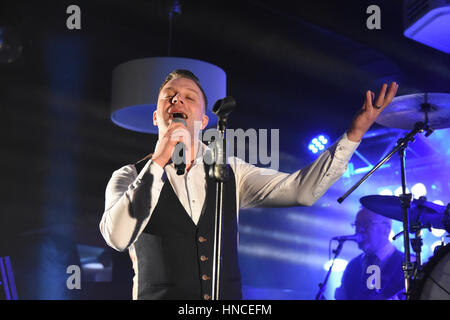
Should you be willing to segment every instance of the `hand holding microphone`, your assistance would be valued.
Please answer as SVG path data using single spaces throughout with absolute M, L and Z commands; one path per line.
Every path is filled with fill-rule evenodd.
M 160 138 L 156 149 L 152 157 L 152 160 L 163 168 L 171 159 L 177 170 L 177 174 L 181 175 L 184 174 L 186 166 L 186 157 L 189 157 L 190 137 L 185 119 L 181 113 L 173 113 L 173 119 L 161 140 Z

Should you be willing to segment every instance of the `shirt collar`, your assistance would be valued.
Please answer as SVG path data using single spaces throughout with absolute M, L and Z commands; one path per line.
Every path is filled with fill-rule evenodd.
M 199 164 L 203 164 L 203 156 L 206 151 L 206 150 L 210 150 L 210 149 L 206 144 L 201 141 L 198 141 L 199 147 L 198 147 L 196 156 L 194 161 L 193 166 Z M 167 165 L 173 167 L 174 169 L 174 164 L 171 162 Z M 158 140 L 155 146 L 155 151 L 159 143 L 159 140 Z

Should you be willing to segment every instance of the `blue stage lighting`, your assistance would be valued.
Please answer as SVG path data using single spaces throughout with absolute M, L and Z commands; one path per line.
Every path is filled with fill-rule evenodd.
M 382 195 L 388 195 L 392 196 L 393 194 L 393 193 L 390 189 L 386 188 L 383 189 L 377 194 Z
M 336 260 L 335 258 L 334 264 L 332 270 L 334 272 L 343 272 L 345 269 L 348 263 L 348 261 L 346 260 L 337 258 Z M 323 269 L 327 271 L 329 270 L 333 261 L 332 260 L 328 260 L 323 266 Z
M 419 199 L 422 196 L 426 196 L 427 192 L 427 190 L 424 184 L 420 183 L 416 183 L 411 189 L 411 191 L 415 199 Z
M 321 134 L 318 138 L 320 142 L 324 145 L 326 145 L 328 143 L 328 139 L 326 138 L 322 135 Z
M 318 152 L 318 150 L 316 146 L 312 144 L 311 143 L 308 147 L 310 151 L 314 153 L 314 154 Z
M 308 147 L 309 150 L 315 154 L 320 151 L 324 150 L 329 140 L 327 136 L 322 134 L 318 136 L 313 138 L 309 144 Z
M 442 244 L 442 242 L 440 241 L 436 241 L 430 246 L 431 252 L 435 252 L 434 251 L 437 246 L 441 246 Z
M 439 238 L 443 237 L 446 233 L 446 230 L 442 229 L 439 229 L 431 228 L 431 232 L 435 237 Z

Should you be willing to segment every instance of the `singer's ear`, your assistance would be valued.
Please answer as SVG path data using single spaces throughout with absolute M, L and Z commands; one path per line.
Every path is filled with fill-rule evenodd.
M 157 122 L 156 111 L 154 111 L 153 116 L 153 124 L 154 126 L 158 126 Z
M 209 122 L 209 117 L 207 115 L 203 115 L 202 120 L 202 128 L 201 128 L 202 130 L 206 127 Z

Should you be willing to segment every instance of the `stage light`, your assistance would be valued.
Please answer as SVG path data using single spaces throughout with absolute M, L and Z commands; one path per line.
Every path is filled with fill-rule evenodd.
M 172 34 L 172 27 L 169 27 L 169 43 L 167 57 L 152 57 L 137 59 L 122 63 L 114 68 L 112 76 L 111 118 L 112 122 L 121 127 L 134 131 L 145 133 L 158 134 L 158 127 L 153 125 L 152 117 L 158 101 L 159 89 L 166 76 L 175 69 L 187 69 L 194 73 L 199 79 L 208 101 L 206 108 L 206 113 L 209 118 L 208 127 L 214 127 L 217 123 L 217 117 L 211 110 L 217 100 L 222 99 L 226 96 L 226 72 L 219 67 L 208 62 L 194 59 L 178 57 L 172 57 L 170 53 Z M 168 11 L 170 26 L 172 26 L 172 19 L 175 14 L 181 15 L 181 7 L 178 0 L 173 2 Z
M 329 141 L 328 137 L 325 135 L 322 134 L 318 136 L 313 138 L 310 143 L 309 142 L 308 148 L 311 152 L 315 154 L 319 151 L 320 151 L 324 150 Z
M 401 186 L 399 187 L 394 191 L 394 195 L 397 196 L 401 195 L 402 193 L 402 188 Z M 408 194 L 410 192 L 408 188 L 406 188 L 406 193 Z
M 387 195 L 392 196 L 393 194 L 393 192 L 389 189 L 382 189 L 379 193 L 379 195 Z
M 443 229 L 439 229 L 431 228 L 431 232 L 434 236 L 439 238 L 443 236 L 446 232 L 447 231 Z
M 440 200 L 437 200 L 433 201 L 433 203 L 444 206 L 444 202 Z
M 328 139 L 326 138 L 322 135 L 321 134 L 318 138 L 319 141 L 324 145 L 326 145 L 328 143 Z
M 440 240 L 435 242 L 430 246 L 431 252 L 434 252 L 435 248 L 438 246 L 442 245 L 442 243 Z
M 427 194 L 427 190 L 424 184 L 420 183 L 416 183 L 411 189 L 412 194 L 415 199 L 419 199 L 421 196 L 425 196 Z
M 310 151 L 311 150 L 313 153 L 317 153 L 318 151 L 318 149 L 313 145 L 311 143 L 308 147 Z
M 90 262 L 92 263 L 87 263 L 83 265 L 82 266 L 83 270 L 100 270 L 104 269 L 104 265 L 98 262 Z
M 337 260 L 336 258 L 332 269 L 333 272 L 343 272 L 345 269 L 348 263 L 348 261 L 341 259 L 338 258 Z M 323 267 L 324 270 L 328 271 L 332 263 L 332 260 L 330 260 L 326 262 Z
M 391 242 L 395 241 L 393 239 L 396 234 L 391 228 L 391 230 L 389 236 L 389 241 Z

